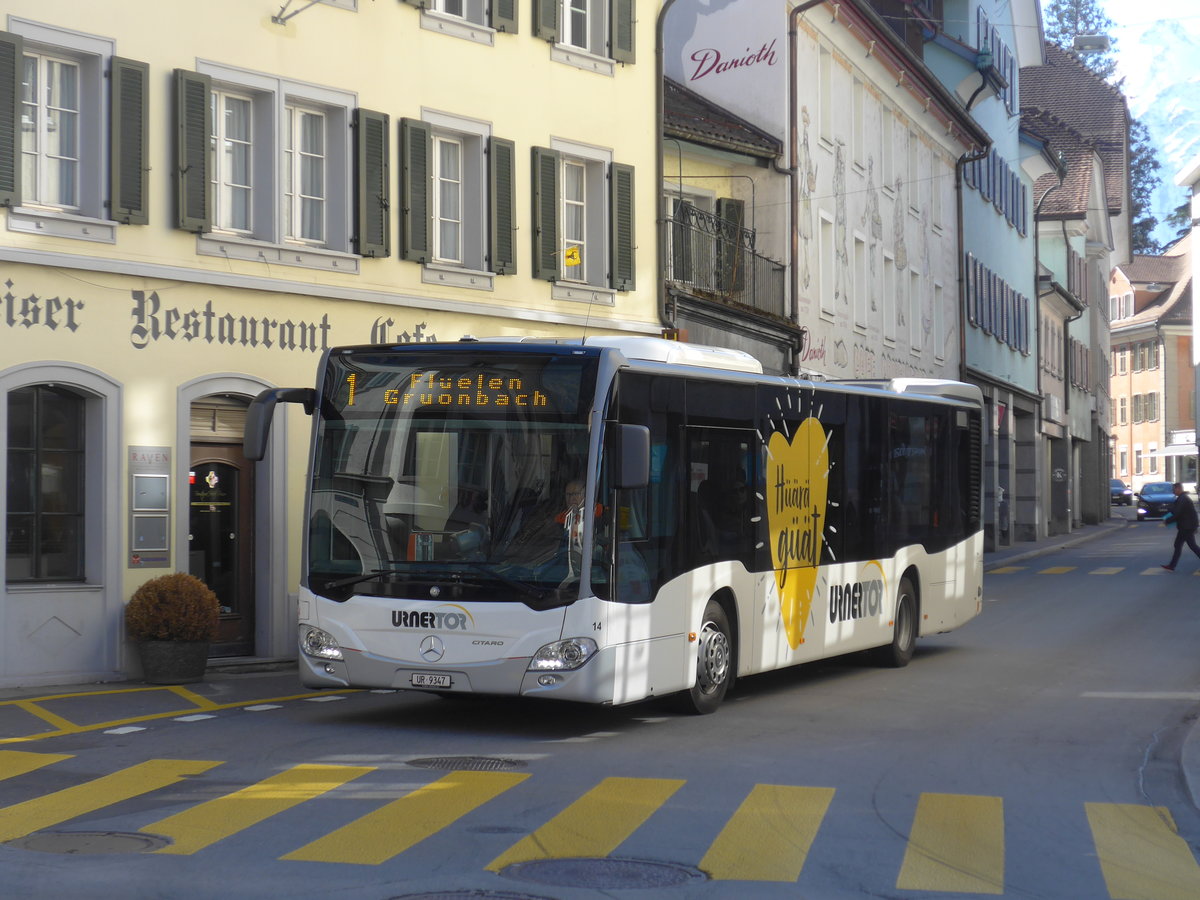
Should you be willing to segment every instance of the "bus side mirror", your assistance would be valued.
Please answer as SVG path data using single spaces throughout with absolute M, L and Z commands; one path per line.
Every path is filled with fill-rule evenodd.
M 619 489 L 633 489 L 644 488 L 648 484 L 650 451 L 649 428 L 641 425 L 619 424 L 617 428 L 617 450 L 616 459 L 618 464 L 615 487 Z
M 251 403 L 247 410 L 243 439 L 243 453 L 246 458 L 253 461 L 260 461 L 265 457 L 266 447 L 275 406 L 280 402 L 302 403 L 307 414 L 311 415 L 315 407 L 317 393 L 312 388 L 280 388 L 264 390 Z

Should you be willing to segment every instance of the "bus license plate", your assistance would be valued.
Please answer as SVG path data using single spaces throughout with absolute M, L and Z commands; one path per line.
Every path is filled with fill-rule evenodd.
M 417 673 L 412 673 L 410 679 L 411 686 L 416 687 L 426 687 L 447 688 L 451 687 L 451 677 L 447 674 Z

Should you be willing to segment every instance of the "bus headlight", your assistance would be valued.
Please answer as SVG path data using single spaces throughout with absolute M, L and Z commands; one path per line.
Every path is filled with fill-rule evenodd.
M 340 647 L 334 637 L 321 629 L 311 628 L 304 632 L 301 641 L 301 648 L 306 655 L 316 658 L 323 659 L 342 660 L 344 656 Z
M 528 667 L 528 671 L 569 671 L 577 669 L 587 662 L 598 650 L 596 642 L 589 638 L 572 638 L 545 645 L 534 654 Z

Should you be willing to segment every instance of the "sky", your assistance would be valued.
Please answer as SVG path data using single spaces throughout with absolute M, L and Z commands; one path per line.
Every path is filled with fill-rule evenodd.
M 1179 83 L 1191 79 L 1200 86 L 1200 56 L 1176 51 L 1165 68 L 1160 57 L 1165 48 L 1145 39 L 1146 31 L 1157 22 L 1169 20 L 1171 29 L 1189 34 L 1193 42 L 1200 43 L 1200 0 L 1099 0 L 1098 4 L 1115 25 L 1111 36 L 1116 39 L 1118 74 L 1125 79 L 1122 89 L 1128 100 L 1131 112 L 1143 120 L 1147 118 L 1143 113 L 1154 87 L 1150 79 L 1161 78 L 1164 69 L 1175 73 Z M 1175 175 L 1195 157 L 1195 150 L 1186 158 L 1172 158 L 1152 128 L 1151 136 L 1156 145 L 1161 166 L 1159 174 L 1165 189 L 1158 192 L 1152 212 L 1161 222 L 1173 207 L 1186 200 L 1187 192 L 1174 185 Z M 1160 240 L 1169 240 L 1174 234 L 1161 227 L 1154 235 Z M 1200 95 L 1193 108 L 1200 121 Z

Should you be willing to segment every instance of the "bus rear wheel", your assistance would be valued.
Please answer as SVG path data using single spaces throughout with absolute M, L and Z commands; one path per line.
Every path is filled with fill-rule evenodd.
M 902 578 L 898 590 L 894 618 L 894 629 L 892 642 L 876 651 L 878 660 L 881 665 L 894 668 L 901 668 L 907 665 L 913 657 L 918 630 L 916 597 L 912 584 L 908 578 Z
M 700 631 L 698 637 L 696 682 L 692 688 L 679 696 L 685 711 L 703 715 L 714 713 L 721 703 L 733 679 L 733 642 L 728 618 L 722 606 L 711 599 L 706 606 Z

